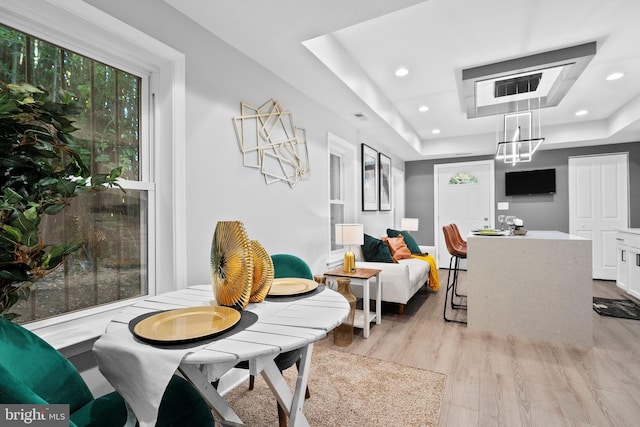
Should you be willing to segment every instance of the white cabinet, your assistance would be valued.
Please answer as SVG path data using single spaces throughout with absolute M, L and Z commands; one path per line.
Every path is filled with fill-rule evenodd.
M 624 237 L 620 237 L 620 233 L 618 233 L 617 242 L 617 273 L 616 282 L 617 286 L 625 291 L 628 291 L 628 267 L 629 247 L 625 243 Z
M 628 293 L 639 299 L 640 299 L 640 247 L 633 247 L 629 250 L 628 271 Z
M 640 299 L 640 229 L 630 229 L 623 231 L 619 231 L 616 238 L 617 242 L 617 286 L 624 290 L 633 296 Z

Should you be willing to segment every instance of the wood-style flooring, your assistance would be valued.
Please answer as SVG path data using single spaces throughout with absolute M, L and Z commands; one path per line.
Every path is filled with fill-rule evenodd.
M 440 412 L 439 426 L 477 426 L 640 426 L 640 321 L 606 317 L 593 312 L 594 348 L 583 348 L 556 343 L 469 331 L 464 324 L 445 323 L 442 316 L 447 270 L 440 270 L 441 290 L 436 292 L 422 288 L 406 306 L 404 315 L 400 316 L 393 305 L 384 306 L 382 324 L 372 326 L 370 338 L 364 340 L 361 329 L 356 329 L 353 343 L 347 347 L 335 347 L 331 336 L 317 345 L 447 374 L 446 388 Z M 593 280 L 593 296 L 613 298 L 627 298 L 614 282 Z M 461 291 L 466 277 L 461 271 L 460 279 Z

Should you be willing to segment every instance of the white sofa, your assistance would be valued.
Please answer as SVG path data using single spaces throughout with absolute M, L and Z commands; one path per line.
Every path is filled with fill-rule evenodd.
M 382 291 L 382 301 L 399 304 L 399 314 L 403 314 L 405 305 L 415 294 L 421 287 L 428 284 L 430 267 L 429 263 L 422 260 L 413 258 L 409 259 L 402 259 L 397 263 L 373 262 L 366 262 L 364 260 L 361 248 L 353 246 L 353 250 L 356 258 L 356 267 L 361 268 L 371 268 L 383 270 L 380 272 Z M 419 245 L 423 253 L 428 253 L 437 259 L 434 246 L 427 246 Z M 375 281 L 373 278 L 370 282 L 370 295 L 375 296 Z M 357 296 L 361 296 L 357 288 L 352 290 Z

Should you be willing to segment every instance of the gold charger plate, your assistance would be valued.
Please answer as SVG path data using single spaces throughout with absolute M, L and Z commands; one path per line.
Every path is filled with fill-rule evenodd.
M 208 338 L 215 336 L 230 329 L 240 321 L 241 315 L 239 311 L 228 307 L 218 306 L 198 306 L 161 312 L 139 320 L 133 327 L 132 331 L 135 336 L 144 341 L 156 344 L 175 344 L 191 342 Z
M 273 280 L 271 287 L 268 294 L 270 296 L 289 296 L 298 295 L 310 292 L 314 290 L 318 287 L 318 283 L 313 280 L 301 278 L 279 278 Z

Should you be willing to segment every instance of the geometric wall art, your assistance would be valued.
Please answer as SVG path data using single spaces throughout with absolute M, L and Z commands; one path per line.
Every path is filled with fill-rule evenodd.
M 245 103 L 241 103 L 241 115 L 233 118 L 236 135 L 243 157 L 243 166 L 259 169 L 264 177 L 266 184 L 277 182 L 287 182 L 290 187 L 294 187 L 300 179 L 310 172 L 305 130 L 295 127 L 291 112 L 283 110 L 278 101 L 272 98 L 257 108 Z

